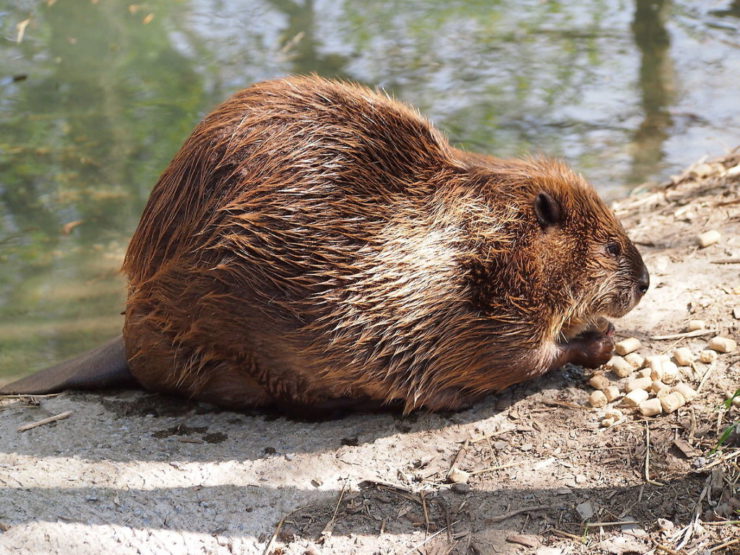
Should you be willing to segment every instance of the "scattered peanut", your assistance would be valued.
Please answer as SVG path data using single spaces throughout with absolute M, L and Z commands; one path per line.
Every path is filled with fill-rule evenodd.
M 610 386 L 603 390 L 604 395 L 609 403 L 619 398 L 621 395 L 619 388 L 616 386 Z
M 640 341 L 637 338 L 631 337 L 618 342 L 615 346 L 615 352 L 619 355 L 626 355 L 631 353 L 637 350 L 641 345 Z
M 721 238 L 721 234 L 716 230 L 711 230 L 701 234 L 697 238 L 699 244 L 701 248 L 705 248 L 718 242 Z
M 670 385 L 674 383 L 678 377 L 679 373 L 678 368 L 673 362 L 669 361 L 663 361 L 662 368 L 663 375 L 661 379 L 665 383 Z
M 607 398 L 603 392 L 599 390 L 595 390 L 597 391 L 593 391 L 589 397 L 589 402 L 592 407 L 599 408 L 606 406 L 607 402 Z
M 648 364 L 651 371 L 651 378 L 654 380 L 661 380 L 663 376 L 663 369 L 664 357 L 656 355 L 648 357 Z
M 615 421 L 613 418 L 607 418 L 609 417 L 602 419 L 600 423 L 602 427 L 610 427 L 614 425 Z
M 689 366 L 693 360 L 693 356 L 690 349 L 684 347 L 674 349 L 673 354 L 673 358 L 679 366 Z
M 645 416 L 654 416 L 661 413 L 662 409 L 661 400 L 656 398 L 655 398 L 641 402 L 639 408 L 640 413 Z
M 659 398 L 664 395 L 670 392 L 670 387 L 665 384 L 659 380 L 653 380 L 650 390 L 655 396 Z
M 641 377 L 630 381 L 626 384 L 625 389 L 628 393 L 637 390 L 646 390 L 652 386 L 652 380 L 648 377 Z
M 692 401 L 696 396 L 697 392 L 687 384 L 683 383 L 680 383 L 673 387 L 673 392 L 677 392 L 681 394 L 684 398 L 688 402 Z
M 677 392 L 673 392 L 659 398 L 662 408 L 665 413 L 671 413 L 673 412 L 685 404 L 685 399 L 681 393 Z
M 452 483 L 467 483 L 471 474 L 454 466 L 450 470 L 447 475 L 447 480 Z
M 604 390 L 609 387 L 611 382 L 608 378 L 601 374 L 596 374 L 587 382 L 593 387 L 598 390 Z
M 720 336 L 717 336 L 709 341 L 708 346 L 709 349 L 716 351 L 720 353 L 729 353 L 734 351 L 737 347 L 737 343 L 732 339 Z
M 608 364 L 614 374 L 621 378 L 627 377 L 632 374 L 634 369 L 632 365 L 628 363 L 625 359 L 619 356 L 615 356 L 610 360 Z
M 708 364 L 714 362 L 718 357 L 717 352 L 712 350 L 702 350 L 699 354 L 699 360 L 704 363 Z
M 634 352 L 625 356 L 624 358 L 633 368 L 638 369 L 642 368 L 645 362 L 645 358 L 638 353 Z
M 645 368 L 639 371 L 638 370 L 637 377 L 640 378 L 650 378 L 652 372 L 650 368 Z
M 648 399 L 649 396 L 646 390 L 636 389 L 627 394 L 624 398 L 622 402 L 627 406 L 631 407 L 635 407 L 639 406 L 639 404 Z
M 688 322 L 687 329 L 689 331 L 696 331 L 700 330 L 705 329 L 706 325 L 704 321 L 702 320 L 691 320 Z

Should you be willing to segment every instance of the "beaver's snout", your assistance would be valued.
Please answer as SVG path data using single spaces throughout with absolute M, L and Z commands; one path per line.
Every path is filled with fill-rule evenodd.
M 636 306 L 649 289 L 650 282 L 650 278 L 648 270 L 641 256 L 635 247 L 633 248 L 631 254 L 632 270 L 632 274 L 634 282 L 633 291 L 632 295 L 633 299 L 632 307 Z
M 648 291 L 650 282 L 650 278 L 648 270 L 646 266 L 641 262 L 641 267 L 639 271 L 636 283 L 636 287 L 639 297 L 643 296 Z

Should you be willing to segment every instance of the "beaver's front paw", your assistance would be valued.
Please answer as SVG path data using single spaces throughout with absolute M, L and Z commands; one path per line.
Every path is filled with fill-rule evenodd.
M 612 337 L 614 329 L 613 325 L 609 322 L 605 332 L 593 331 L 588 331 L 578 336 L 567 344 L 567 348 L 569 356 L 569 362 L 589 368 L 596 368 L 607 362 L 611 358 L 614 348 L 614 341 Z

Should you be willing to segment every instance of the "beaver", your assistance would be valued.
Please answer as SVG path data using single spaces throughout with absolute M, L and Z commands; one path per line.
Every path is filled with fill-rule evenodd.
M 544 158 L 509 160 L 458 150 L 418 112 L 382 93 L 357 85 L 310 76 L 262 82 L 235 94 L 201 121 L 156 183 L 126 253 L 123 269 L 129 280 L 123 336 L 78 358 L 2 388 L 2 393 L 34 393 L 129 384 L 239 409 L 273 406 L 312 413 L 349 407 L 400 405 L 406 413 L 417 408 L 457 410 L 485 396 L 569 363 L 598 367 L 610 358 L 613 348 L 611 319 L 630 312 L 649 288 L 649 272 L 616 217 L 584 179 L 561 162 Z

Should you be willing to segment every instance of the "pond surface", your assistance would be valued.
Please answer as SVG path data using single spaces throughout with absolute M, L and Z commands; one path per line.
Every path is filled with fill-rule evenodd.
M 256 81 L 294 73 L 314 72 L 379 86 L 422 109 L 458 146 L 507 157 L 538 151 L 566 159 L 588 177 L 608 198 L 625 194 L 637 183 L 662 180 L 704 155 L 717 155 L 740 143 L 738 108 L 740 94 L 740 1 L 596 0 L 571 1 L 439 1 L 161 0 L 138 4 L 109 0 L 47 1 L 4 1 L 0 11 L 0 378 L 25 374 L 93 346 L 120 332 L 125 284 L 117 273 L 129 238 L 158 175 L 202 116 L 229 94 Z

